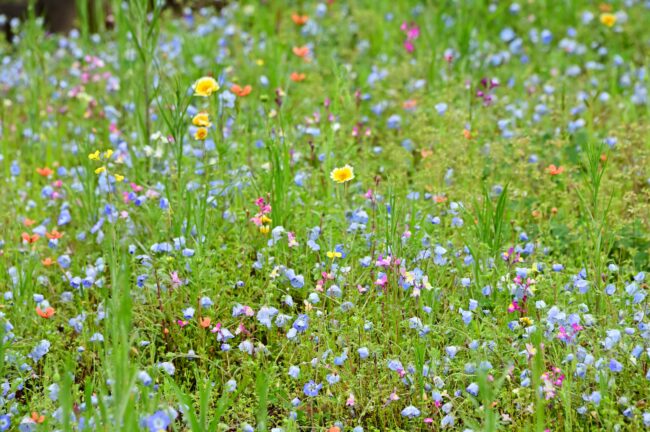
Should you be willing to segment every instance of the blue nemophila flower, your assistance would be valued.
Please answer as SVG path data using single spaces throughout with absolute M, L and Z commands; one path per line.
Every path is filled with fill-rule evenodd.
M 616 372 L 617 373 L 622 371 L 623 369 L 623 365 L 615 359 L 611 359 L 609 363 L 609 367 L 612 372 Z
M 446 427 L 453 427 L 455 423 L 455 419 L 453 415 L 449 414 L 446 414 L 441 421 L 441 427 L 445 428 Z
M 148 417 L 146 419 L 145 423 L 150 432 L 157 432 L 166 431 L 169 426 L 171 421 L 168 415 L 165 411 L 160 410 Z
M 48 353 L 50 348 L 51 344 L 48 340 L 41 340 L 28 355 L 27 357 L 31 359 L 36 363 L 37 362 Z
M 462 321 L 463 321 L 465 325 L 469 325 L 471 323 L 472 319 L 472 312 L 470 311 L 466 311 L 461 308 L 460 307 L 459 311 L 462 317 Z
M 361 359 L 365 359 L 369 356 L 369 352 L 368 348 L 364 347 L 360 347 L 357 351 Z
M 169 375 L 174 375 L 175 371 L 175 369 L 174 365 L 170 362 L 162 362 L 157 365 L 159 369 L 161 369 Z
M 200 299 L 200 304 L 202 308 L 208 308 L 214 304 L 212 300 L 208 297 L 205 296 Z
M 188 307 L 182 311 L 183 313 L 183 317 L 187 320 L 194 318 L 195 310 L 193 307 Z
M 327 382 L 331 385 L 333 385 L 339 382 L 340 380 L 340 375 L 334 373 L 332 374 L 328 374 L 326 377 Z
M 309 317 L 305 314 L 300 314 L 296 320 L 294 322 L 292 326 L 295 330 L 301 333 L 307 330 L 307 329 L 309 325 Z
M 9 415 L 5 414 L 1 416 L 0 417 L 0 431 L 4 431 L 8 430 L 11 425 L 11 418 Z
M 595 391 L 588 397 L 589 401 L 593 403 L 597 406 L 600 404 L 601 398 L 601 394 L 599 391 Z
M 318 384 L 312 380 L 311 380 L 303 386 L 303 391 L 306 396 L 313 397 L 317 396 L 322 387 L 322 384 Z
M 264 306 L 260 308 L 257 314 L 257 320 L 266 327 L 270 329 L 272 325 L 271 319 L 279 312 L 277 308 Z
M 137 379 L 139 380 L 141 384 L 147 386 L 151 385 L 153 381 L 150 375 L 145 371 L 139 371 L 137 375 Z
M 298 289 L 302 288 L 304 285 L 304 276 L 300 275 L 296 275 L 293 269 L 288 269 L 285 271 L 285 275 L 289 281 L 292 287 Z
M 479 388 L 478 384 L 474 383 L 471 383 L 466 389 L 467 392 L 473 396 L 478 396 Z
M 289 369 L 288 374 L 291 378 L 296 379 L 299 377 L 300 373 L 300 369 L 298 366 L 292 365 Z
M 420 416 L 420 412 L 421 413 L 419 409 L 411 405 L 405 408 L 401 411 L 401 415 L 405 417 L 411 418 L 415 418 Z

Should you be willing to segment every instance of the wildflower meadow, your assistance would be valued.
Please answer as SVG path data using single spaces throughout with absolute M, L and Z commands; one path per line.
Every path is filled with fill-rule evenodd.
M 650 129 L 649 114 L 650 3 L 646 0 L 437 0 L 259 0 L 189 3 L 180 11 L 146 0 L 108 0 L 94 12 L 106 13 L 111 25 L 92 17 L 81 0 L 74 31 L 52 34 L 34 8 L 23 18 L 0 16 L 9 33 L 0 46 L 0 431 L 244 431 L 489 431 L 650 431 Z

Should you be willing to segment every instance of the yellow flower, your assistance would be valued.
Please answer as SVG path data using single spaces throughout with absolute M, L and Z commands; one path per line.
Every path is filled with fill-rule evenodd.
M 194 86 L 195 96 L 201 96 L 206 97 L 210 96 L 214 92 L 219 91 L 219 86 L 217 82 L 214 78 L 210 77 L 203 77 L 195 82 Z
M 523 317 L 519 319 L 520 323 L 525 327 L 529 327 L 533 325 L 533 321 L 531 318 L 527 317 Z
M 268 225 L 263 225 L 259 227 L 259 229 L 260 233 L 264 234 L 268 234 L 270 231 L 270 226 Z
M 101 173 L 106 171 L 106 167 L 104 166 L 102 166 L 94 170 L 95 174 L 101 174 Z
M 90 153 L 88 156 L 89 160 L 99 160 L 100 156 L 100 154 L 99 150 L 98 150 L 93 153 Z
M 204 140 L 206 139 L 208 135 L 208 131 L 207 128 L 203 127 L 199 127 L 201 128 L 198 128 L 194 135 L 194 138 L 197 140 Z
M 328 251 L 326 255 L 327 255 L 327 257 L 331 259 L 340 258 L 342 257 L 342 253 L 341 252 L 333 251 Z
M 195 126 L 206 127 L 210 127 L 211 125 L 210 121 L 209 120 L 209 114 L 204 112 L 199 113 L 193 117 L 192 122 Z
M 617 20 L 617 19 L 616 15 L 609 13 L 604 13 L 600 15 L 600 22 L 604 25 L 608 27 L 610 27 L 614 26 Z
M 260 221 L 263 225 L 267 225 L 271 223 L 272 221 L 272 219 L 265 215 L 262 215 L 261 219 L 260 217 Z
M 124 180 L 124 176 L 119 174 L 114 174 L 115 180 L 118 182 L 122 182 Z
M 330 175 L 331 179 L 338 183 L 344 183 L 354 179 L 354 172 L 353 168 L 349 165 L 345 165 L 344 167 L 338 168 L 333 169 Z
M 106 150 L 104 154 L 104 158 L 106 159 L 110 159 L 111 155 L 112 157 L 113 151 L 114 150 L 108 149 L 110 150 Z

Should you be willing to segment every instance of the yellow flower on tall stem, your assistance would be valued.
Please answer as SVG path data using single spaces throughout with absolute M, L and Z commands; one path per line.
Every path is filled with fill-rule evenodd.
M 339 168 L 335 168 L 331 171 L 330 176 L 331 179 L 340 184 L 345 183 L 353 179 L 354 179 L 354 170 L 351 166 L 346 164 L 345 166 Z
M 616 15 L 609 13 L 602 13 L 600 17 L 600 22 L 604 25 L 610 28 L 614 26 L 617 20 L 617 19 Z
M 193 125 L 201 127 L 210 127 L 211 123 L 209 119 L 209 114 L 205 112 L 200 112 L 193 117 L 192 121 Z
M 209 97 L 213 93 L 219 90 L 219 85 L 215 79 L 211 77 L 203 77 L 195 82 L 194 87 L 195 96 Z
M 204 140 L 207 138 L 208 134 L 208 129 L 204 127 L 199 127 L 196 131 L 194 135 L 194 138 L 197 140 Z

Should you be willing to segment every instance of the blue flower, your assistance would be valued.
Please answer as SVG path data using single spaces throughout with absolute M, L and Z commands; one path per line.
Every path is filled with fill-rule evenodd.
M 166 431 L 169 426 L 171 422 L 169 416 L 164 411 L 160 410 L 155 413 L 147 418 L 145 422 L 146 426 L 150 432 L 159 432 Z
M 300 368 L 297 366 L 293 365 L 291 366 L 290 366 L 288 374 L 291 378 L 296 379 L 299 377 L 300 373 Z
M 623 369 L 623 365 L 615 359 L 611 359 L 609 365 L 610 370 L 613 372 L 617 373 L 622 371 Z
M 306 314 L 302 314 L 298 316 L 298 317 L 294 322 L 292 326 L 295 330 L 302 333 L 302 332 L 306 331 L 309 325 L 309 318 Z
M 365 359 L 369 356 L 369 352 L 368 348 L 364 347 L 362 347 L 358 349 L 359 358 L 360 357 L 361 359 Z
M 48 353 L 51 343 L 47 340 L 41 340 L 36 347 L 32 350 L 28 356 L 30 358 L 35 362 L 37 362 Z
M 442 419 L 441 424 L 441 426 L 444 427 L 450 426 L 454 426 L 455 420 L 454 416 L 450 414 L 448 414 Z
M 11 418 L 10 416 L 5 414 L 5 415 L 0 416 L 0 431 L 4 431 L 8 429 L 11 425 Z
M 266 327 L 270 329 L 272 325 L 271 319 L 279 312 L 277 308 L 264 306 L 260 308 L 257 314 L 257 320 Z
M 330 385 L 333 385 L 339 382 L 340 380 L 340 375 L 336 374 L 328 374 L 326 377 L 326 379 Z
M 316 383 L 312 380 L 311 380 L 303 386 L 303 391 L 306 396 L 313 397 L 317 396 L 319 392 L 322 387 L 322 384 L 318 384 Z
M 466 389 L 467 392 L 473 396 L 478 396 L 479 388 L 479 386 L 475 383 L 471 383 Z
M 402 416 L 410 418 L 415 418 L 420 416 L 420 410 L 415 407 L 411 405 L 402 410 L 401 413 Z

